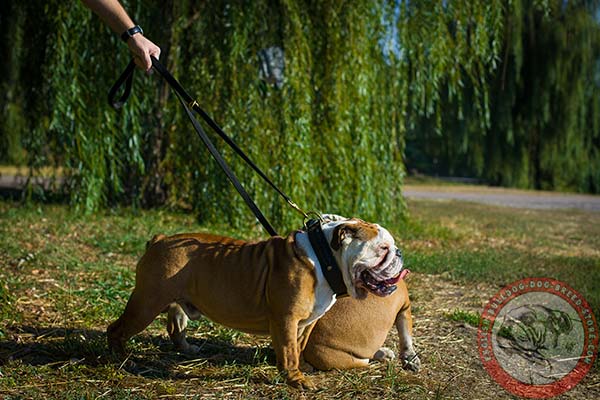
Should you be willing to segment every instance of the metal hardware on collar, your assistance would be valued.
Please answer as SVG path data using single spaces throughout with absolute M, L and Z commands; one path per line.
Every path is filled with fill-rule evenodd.
M 311 245 L 316 255 L 324 275 L 329 285 L 338 298 L 348 296 L 346 286 L 344 282 L 342 273 L 328 242 L 323 232 L 321 225 L 322 220 L 318 219 L 310 219 L 305 225 Z
M 312 220 L 310 217 L 311 215 L 316 218 L 312 218 L 322 222 L 323 224 L 324 220 L 320 213 L 319 213 L 315 211 L 310 211 L 305 215 L 303 223 L 305 230 L 309 231 L 308 230 L 308 228 L 307 224 Z
M 287 203 L 295 210 L 304 216 L 305 220 L 309 218 L 309 215 L 305 212 L 295 203 L 290 199 L 287 199 Z
M 199 107 L 199 105 L 196 100 L 191 100 L 193 101 L 188 102 L 188 107 L 192 109 L 196 106 L 197 107 Z
M 121 34 L 121 39 L 125 42 L 127 42 L 129 38 L 138 33 L 143 34 L 143 30 L 142 29 L 139 25 L 135 25 L 135 26 L 127 30 Z

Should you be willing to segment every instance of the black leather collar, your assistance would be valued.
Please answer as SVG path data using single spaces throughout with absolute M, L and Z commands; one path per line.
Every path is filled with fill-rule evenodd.
M 316 219 L 311 219 L 306 224 L 307 231 L 310 242 L 319 262 L 322 271 L 329 285 L 338 298 L 343 297 L 348 295 L 345 283 L 344 282 L 342 273 L 335 258 L 328 242 L 322 230 L 320 220 Z

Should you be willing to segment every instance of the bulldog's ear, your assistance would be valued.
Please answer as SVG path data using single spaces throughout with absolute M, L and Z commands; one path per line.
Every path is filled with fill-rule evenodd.
M 334 228 L 330 245 L 333 250 L 339 250 L 343 241 L 348 235 L 352 235 L 356 232 L 356 228 L 351 224 L 340 224 Z

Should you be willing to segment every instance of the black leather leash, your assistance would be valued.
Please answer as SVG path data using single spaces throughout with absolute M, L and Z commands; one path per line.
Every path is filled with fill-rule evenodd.
M 180 84 L 160 62 L 155 57 L 151 57 L 153 67 L 167 82 L 175 92 L 187 115 L 200 138 L 241 196 L 259 221 L 271 236 L 276 236 L 277 233 L 252 199 L 214 145 L 194 115 L 192 111 L 198 113 L 202 118 L 235 152 L 295 210 L 302 214 L 306 222 L 305 226 L 312 246 L 319 261 L 324 275 L 329 285 L 338 297 L 346 296 L 347 292 L 341 271 L 321 228 L 322 219 L 316 212 L 317 218 L 310 219 L 309 215 L 301 209 L 264 174 L 220 127 L 198 104 L 185 90 Z M 121 108 L 131 94 L 133 75 L 136 67 L 133 59 L 110 90 L 108 97 L 109 104 L 116 109 Z M 117 92 L 125 85 L 121 96 L 117 100 Z
M 198 135 L 207 148 L 256 217 L 270 235 L 275 236 L 277 233 L 252 199 L 214 145 L 194 115 L 192 111 L 198 113 L 207 124 L 265 181 L 278 193 L 282 196 L 291 207 L 302 214 L 307 219 L 308 215 L 303 211 L 264 174 L 260 169 L 219 126 L 198 104 L 185 90 L 180 84 L 160 62 L 155 57 L 151 56 L 153 67 L 167 82 L 175 92 L 180 102 L 184 108 Z M 116 109 L 122 107 L 131 93 L 133 75 L 136 63 L 132 60 L 110 90 L 108 97 L 109 104 Z M 125 85 L 122 95 L 117 100 L 117 91 Z

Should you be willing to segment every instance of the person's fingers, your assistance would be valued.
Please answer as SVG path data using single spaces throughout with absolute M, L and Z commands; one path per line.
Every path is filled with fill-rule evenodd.
M 152 67 L 152 63 L 149 52 L 145 52 L 144 55 L 144 69 L 147 73 L 148 72 L 150 71 Z
M 160 49 L 158 46 L 152 46 L 149 51 L 149 54 L 157 59 L 161 58 L 160 57 L 161 50 Z
M 135 35 L 128 41 L 128 45 L 135 59 L 136 65 L 148 73 L 151 73 L 152 68 L 152 64 L 151 55 L 158 59 L 160 56 L 160 48 L 148 39 L 141 35 Z
M 135 63 L 138 68 L 145 70 L 145 64 L 144 60 L 137 56 L 132 57 L 134 58 Z

